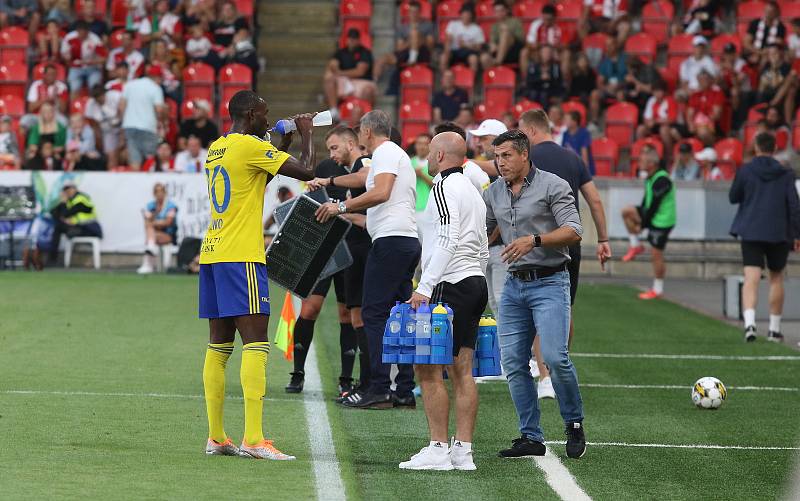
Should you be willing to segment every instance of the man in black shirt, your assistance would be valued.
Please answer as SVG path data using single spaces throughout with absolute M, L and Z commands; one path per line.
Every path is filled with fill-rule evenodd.
M 218 127 L 209 119 L 210 105 L 205 99 L 197 99 L 193 101 L 194 105 L 193 110 L 193 118 L 185 120 L 181 123 L 178 139 L 178 150 L 186 149 L 187 141 L 190 136 L 195 136 L 199 138 L 203 148 L 208 148 L 209 144 L 219 137 Z
M 780 11 L 777 2 L 773 1 L 768 1 L 764 8 L 764 17 L 752 20 L 749 25 L 744 41 L 744 47 L 748 52 L 761 51 L 770 45 L 778 43 L 782 45 L 786 36 L 786 30 L 785 26 L 780 19 Z
M 211 27 L 215 44 L 228 48 L 232 44 L 234 37 L 239 30 L 247 30 L 249 26 L 246 19 L 239 16 L 234 2 L 230 1 L 226 1 L 220 6 L 219 20 L 212 23 Z
M 434 94 L 432 103 L 433 105 L 434 123 L 449 122 L 456 118 L 461 108 L 461 106 L 469 102 L 469 98 L 465 90 L 455 86 L 455 76 L 452 70 L 447 69 L 442 74 L 442 85 L 441 90 Z
M 329 63 L 323 78 L 323 85 L 327 103 L 334 117 L 338 117 L 338 100 L 343 97 L 352 96 L 365 100 L 373 105 L 376 92 L 375 83 L 371 80 L 373 71 L 373 60 L 372 53 L 360 43 L 360 31 L 352 27 L 347 34 L 346 46 L 336 51 Z

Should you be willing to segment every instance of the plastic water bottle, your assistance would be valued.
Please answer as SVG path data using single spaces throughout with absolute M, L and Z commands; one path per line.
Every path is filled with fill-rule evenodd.
M 290 119 L 282 119 L 277 122 L 271 131 L 277 132 L 282 135 L 292 132 L 296 130 L 296 124 L 294 120 Z M 328 126 L 332 124 L 332 115 L 329 109 L 328 110 L 315 114 L 312 120 L 312 125 L 316 127 L 319 126 Z
M 415 354 L 414 363 L 419 364 L 430 364 L 431 346 L 430 347 L 431 332 L 431 309 L 427 303 L 422 303 L 416 312 L 416 335 L 417 343 L 415 349 Z
M 396 337 L 400 336 L 402 325 L 403 320 L 402 311 L 402 306 L 400 301 L 396 301 L 396 305 L 390 310 L 389 327 L 390 337 Z
M 475 353 L 473 375 L 476 376 L 496 376 L 501 374 L 500 356 L 496 321 L 491 316 L 483 316 L 480 321 Z
M 400 349 L 399 344 L 403 323 L 403 313 L 401 304 L 398 300 L 395 305 L 391 310 L 387 321 L 383 338 L 382 355 L 382 363 L 397 363 Z
M 431 355 L 431 364 L 448 364 L 452 363 L 452 358 L 448 361 L 446 356 L 447 354 L 447 349 L 449 329 L 449 323 L 447 310 L 440 303 L 433 309 L 432 314 Z
M 400 351 L 398 359 L 398 363 L 403 364 L 414 364 L 415 346 L 416 320 L 416 313 L 409 303 L 403 303 L 401 307 L 403 315 L 403 327 L 400 340 Z

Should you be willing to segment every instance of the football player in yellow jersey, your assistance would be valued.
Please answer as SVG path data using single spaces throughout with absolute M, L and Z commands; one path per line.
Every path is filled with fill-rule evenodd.
M 209 426 L 206 453 L 212 455 L 246 456 L 259 459 L 290 460 L 295 458 L 279 451 L 270 440 L 264 438 L 262 428 L 262 401 L 266 387 L 266 361 L 270 346 L 267 334 L 270 308 L 262 224 L 264 197 L 267 183 L 278 174 L 302 180 L 313 180 L 315 163 L 312 136 L 311 114 L 293 117 L 302 141 L 302 153 L 299 161 L 285 152 L 291 141 L 291 134 L 284 136 L 280 151 L 264 138 L 269 127 L 267 103 L 253 91 L 239 91 L 230 99 L 229 110 L 233 122 L 230 132 L 209 145 L 205 171 L 208 181 L 211 220 L 201 248 L 199 287 L 199 317 L 209 319 L 210 337 L 205 359 L 203 378 Z M 241 336 L 243 347 L 240 375 L 244 398 L 245 430 L 241 446 L 237 447 L 225 433 L 223 425 L 223 406 L 225 390 L 225 366 L 232 351 L 237 330 Z

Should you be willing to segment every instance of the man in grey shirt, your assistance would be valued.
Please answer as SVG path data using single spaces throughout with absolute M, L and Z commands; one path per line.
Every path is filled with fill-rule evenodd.
M 546 450 L 541 426 L 536 387 L 530 372 L 531 346 L 535 335 L 539 333 L 544 361 L 550 368 L 553 385 L 566 427 L 567 440 L 566 449 L 568 457 L 579 458 L 585 453 L 586 445 L 582 424 L 583 409 L 576 371 L 568 355 L 568 339 L 570 316 L 570 283 L 566 266 L 570 259 L 567 247 L 579 243 L 583 231 L 569 184 L 557 175 L 534 168 L 529 158 L 530 143 L 525 134 L 518 130 L 511 130 L 498 136 L 494 141 L 496 162 L 502 176 L 483 193 L 487 208 L 487 233 L 499 227 L 502 239 L 507 243 L 502 255 L 504 261 L 509 263 L 509 275 L 501 297 L 500 316 L 498 324 L 502 364 L 507 373 L 511 395 L 519 418 L 521 437 L 513 441 L 511 448 L 500 451 L 499 456 L 511 458 L 544 455 Z

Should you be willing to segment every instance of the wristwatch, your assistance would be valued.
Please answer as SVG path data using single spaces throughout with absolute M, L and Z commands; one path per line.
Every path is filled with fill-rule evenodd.
M 345 201 L 340 201 L 338 204 L 338 212 L 341 214 L 343 214 L 347 212 L 347 207 Z
M 542 242 L 541 241 L 541 236 L 538 234 L 534 234 L 533 236 L 532 234 L 533 247 L 541 247 Z
M 330 176 L 329 179 L 329 186 L 334 187 L 335 185 L 334 181 L 335 177 L 336 176 Z

